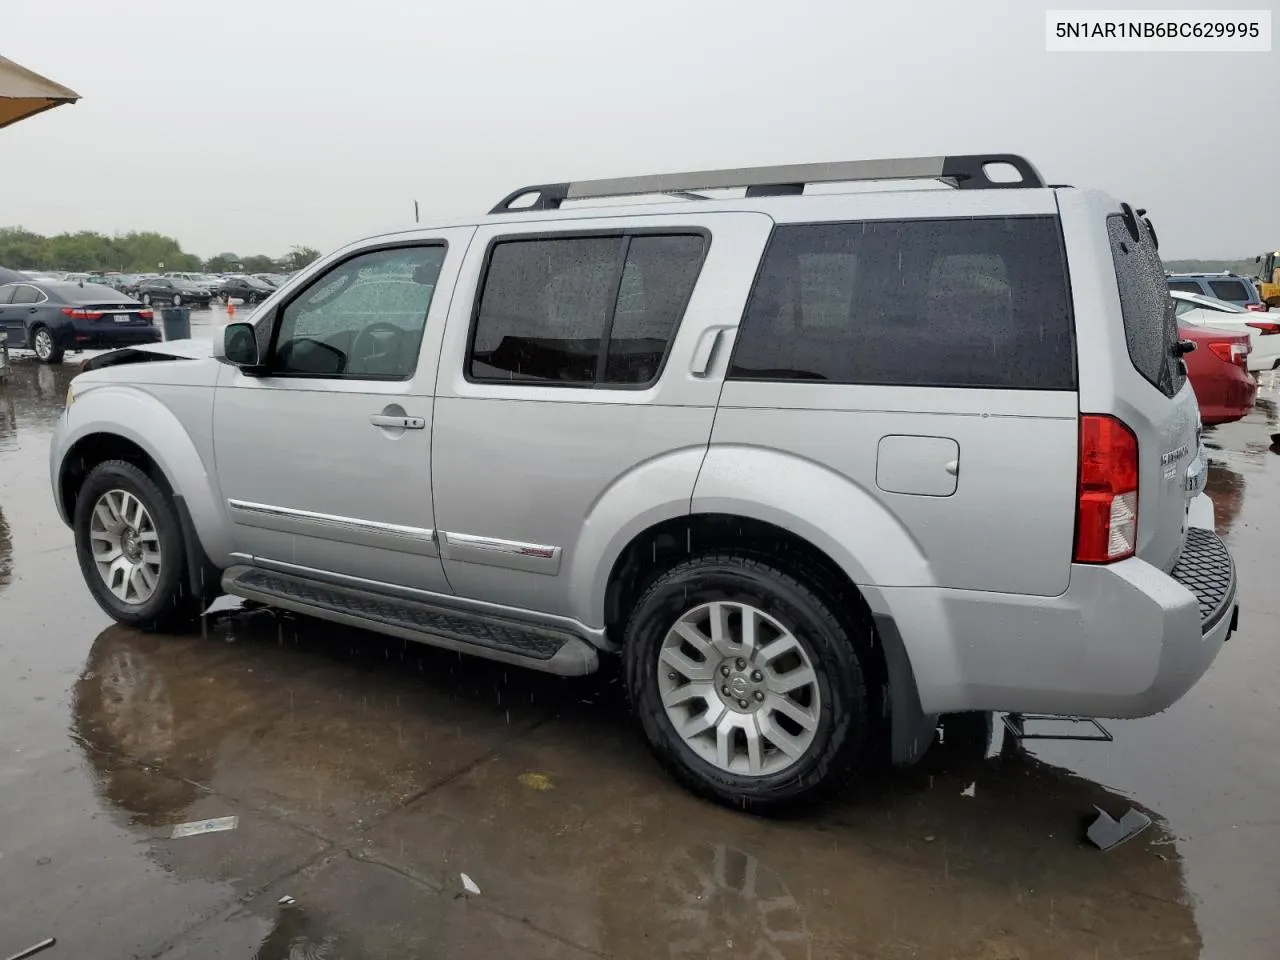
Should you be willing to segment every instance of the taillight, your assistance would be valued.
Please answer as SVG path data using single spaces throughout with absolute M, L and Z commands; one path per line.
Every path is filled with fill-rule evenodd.
M 1224 341 L 1211 341 L 1207 346 L 1216 356 L 1224 362 L 1238 366 L 1247 370 L 1247 359 L 1252 347 L 1247 343 Z
M 1077 513 L 1074 561 L 1078 563 L 1105 564 L 1132 556 L 1136 548 L 1138 510 L 1138 444 L 1135 434 L 1117 418 L 1101 415 L 1085 414 L 1080 416 Z
M 1251 328 L 1260 331 L 1261 335 L 1267 335 L 1280 334 L 1280 321 L 1246 321 L 1246 325 Z
M 142 319 L 150 322 L 153 320 L 154 314 L 152 310 L 147 309 L 143 310 L 137 311 L 137 315 Z
M 63 307 L 61 312 L 65 315 L 74 319 L 93 320 L 98 320 L 103 316 L 103 312 L 87 310 L 82 308 Z

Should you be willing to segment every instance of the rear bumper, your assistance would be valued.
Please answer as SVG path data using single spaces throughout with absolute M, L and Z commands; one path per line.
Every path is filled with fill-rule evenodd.
M 125 327 L 121 326 L 98 329 L 68 329 L 61 332 L 60 343 L 66 349 L 108 349 L 159 342 L 163 339 L 161 331 L 158 327 L 151 326 Z
M 1137 558 L 1105 566 L 1073 565 L 1068 591 L 1055 598 L 947 590 L 884 590 L 881 597 L 890 604 L 910 658 L 924 713 L 992 710 L 1097 717 L 1140 717 L 1160 712 L 1182 697 L 1208 669 L 1237 623 L 1236 578 L 1233 562 L 1223 542 L 1212 530 L 1192 527 L 1181 561 L 1169 574 Z M 1206 504 L 1197 504 L 1192 518 L 1204 518 Z

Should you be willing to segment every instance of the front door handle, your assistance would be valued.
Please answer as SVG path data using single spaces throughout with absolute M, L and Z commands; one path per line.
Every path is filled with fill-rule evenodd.
M 370 423 L 381 428 L 393 428 L 418 430 L 425 429 L 426 423 L 425 418 L 382 414 L 375 414 L 370 417 Z

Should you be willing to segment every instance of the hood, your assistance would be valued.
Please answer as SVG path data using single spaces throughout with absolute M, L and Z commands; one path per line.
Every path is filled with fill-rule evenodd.
M 183 359 L 192 360 L 209 359 L 212 355 L 212 342 L 205 340 L 186 339 L 139 345 L 111 351 L 86 360 L 80 369 L 84 372 L 126 364 L 154 361 Z

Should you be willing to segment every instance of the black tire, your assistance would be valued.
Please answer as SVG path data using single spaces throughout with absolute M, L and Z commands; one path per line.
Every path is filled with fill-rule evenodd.
M 205 608 L 202 600 L 192 595 L 188 587 L 186 553 L 179 518 L 169 495 L 139 467 L 124 461 L 114 460 L 100 463 L 90 471 L 78 492 L 73 522 L 77 555 L 85 581 L 98 604 L 117 621 L 144 631 L 172 632 L 192 626 Z M 150 598 L 142 604 L 126 604 L 112 593 L 95 566 L 89 541 L 91 513 L 100 496 L 112 489 L 121 489 L 139 499 L 150 514 L 158 536 L 162 559 L 157 585 Z
M 253 293 L 248 293 L 244 299 L 244 302 L 249 305 L 255 304 L 257 301 L 257 295 Z
M 655 756 L 672 775 L 694 793 L 735 808 L 763 814 L 783 813 L 823 799 L 850 779 L 865 765 L 875 739 L 866 665 L 871 664 L 873 633 L 868 617 L 853 611 L 840 618 L 823 595 L 822 580 L 797 566 L 784 568 L 751 553 L 723 552 L 694 557 L 671 568 L 654 581 L 633 607 L 624 635 L 624 672 L 632 705 Z M 677 733 L 663 705 L 657 675 L 662 641 L 677 619 L 688 610 L 716 599 L 750 603 L 780 622 L 798 639 L 813 666 L 822 700 L 814 740 L 798 761 L 772 775 L 738 776 L 703 760 Z
M 31 347 L 41 362 L 47 364 L 60 364 L 63 360 L 65 351 L 63 347 L 58 344 L 52 332 L 41 323 L 31 329 Z

